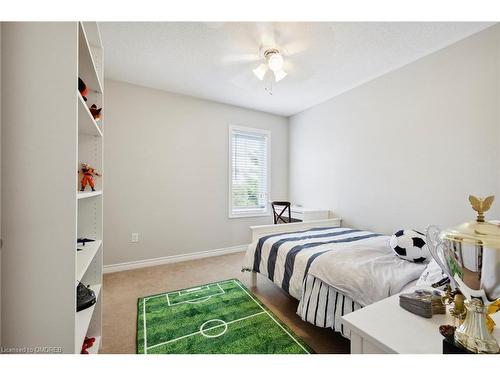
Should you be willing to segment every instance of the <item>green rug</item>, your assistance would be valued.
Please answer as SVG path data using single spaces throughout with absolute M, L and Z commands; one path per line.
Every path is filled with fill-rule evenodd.
M 312 349 L 297 336 L 271 312 L 238 280 L 233 279 L 201 286 L 140 298 L 138 306 L 137 352 L 141 354 L 160 354 L 164 353 L 179 354 L 214 354 L 218 353 L 231 354 L 241 353 L 298 354 L 313 353 Z

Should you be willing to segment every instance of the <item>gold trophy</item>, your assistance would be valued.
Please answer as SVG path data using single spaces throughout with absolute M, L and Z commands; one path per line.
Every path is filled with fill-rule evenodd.
M 494 200 L 494 195 L 481 200 L 471 195 L 469 199 L 473 209 L 477 212 L 476 220 L 465 223 L 455 228 L 446 230 L 442 232 L 436 226 L 429 226 L 426 233 L 428 247 L 433 257 L 450 279 L 451 287 L 458 290 L 465 296 L 465 305 L 467 312 L 464 322 L 455 331 L 455 342 L 470 351 L 476 353 L 499 353 L 499 345 L 488 329 L 486 323 L 488 305 L 500 298 L 500 226 L 485 221 L 484 214 L 491 206 Z

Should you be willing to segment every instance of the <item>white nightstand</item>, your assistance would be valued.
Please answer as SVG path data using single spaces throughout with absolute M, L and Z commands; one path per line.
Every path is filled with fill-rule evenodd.
M 450 324 L 452 320 L 451 315 L 435 315 L 429 319 L 418 316 L 407 311 L 399 306 L 399 296 L 395 295 L 349 314 L 342 317 L 342 323 L 351 330 L 351 354 L 373 354 L 394 353 L 417 354 L 442 354 L 442 337 L 438 330 L 439 326 L 443 324 Z M 500 314 L 496 313 L 492 316 L 497 325 L 494 332 L 495 339 L 500 343 Z

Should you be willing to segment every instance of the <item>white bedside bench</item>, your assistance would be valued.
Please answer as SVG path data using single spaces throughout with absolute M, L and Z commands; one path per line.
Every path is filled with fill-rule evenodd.
M 399 306 L 399 295 L 395 295 L 346 315 L 342 317 L 342 322 L 351 332 L 351 354 L 380 354 L 391 353 L 414 354 L 441 354 L 443 338 L 438 329 L 440 325 L 451 324 L 452 318 L 449 314 L 435 315 L 429 319 L 410 313 Z M 497 325 L 494 331 L 495 338 L 500 342 L 500 314 L 496 313 L 492 317 Z

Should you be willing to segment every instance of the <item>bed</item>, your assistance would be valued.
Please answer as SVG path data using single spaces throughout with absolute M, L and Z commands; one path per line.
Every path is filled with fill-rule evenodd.
M 303 320 L 320 327 L 331 328 L 348 338 L 350 334 L 340 323 L 340 316 L 397 293 L 415 282 L 425 269 L 425 265 L 408 262 L 394 255 L 389 245 L 389 236 L 357 229 L 340 227 L 340 219 L 329 219 L 318 221 L 252 227 L 252 242 L 248 247 L 245 259 L 244 270 L 260 273 L 299 301 L 297 313 Z

